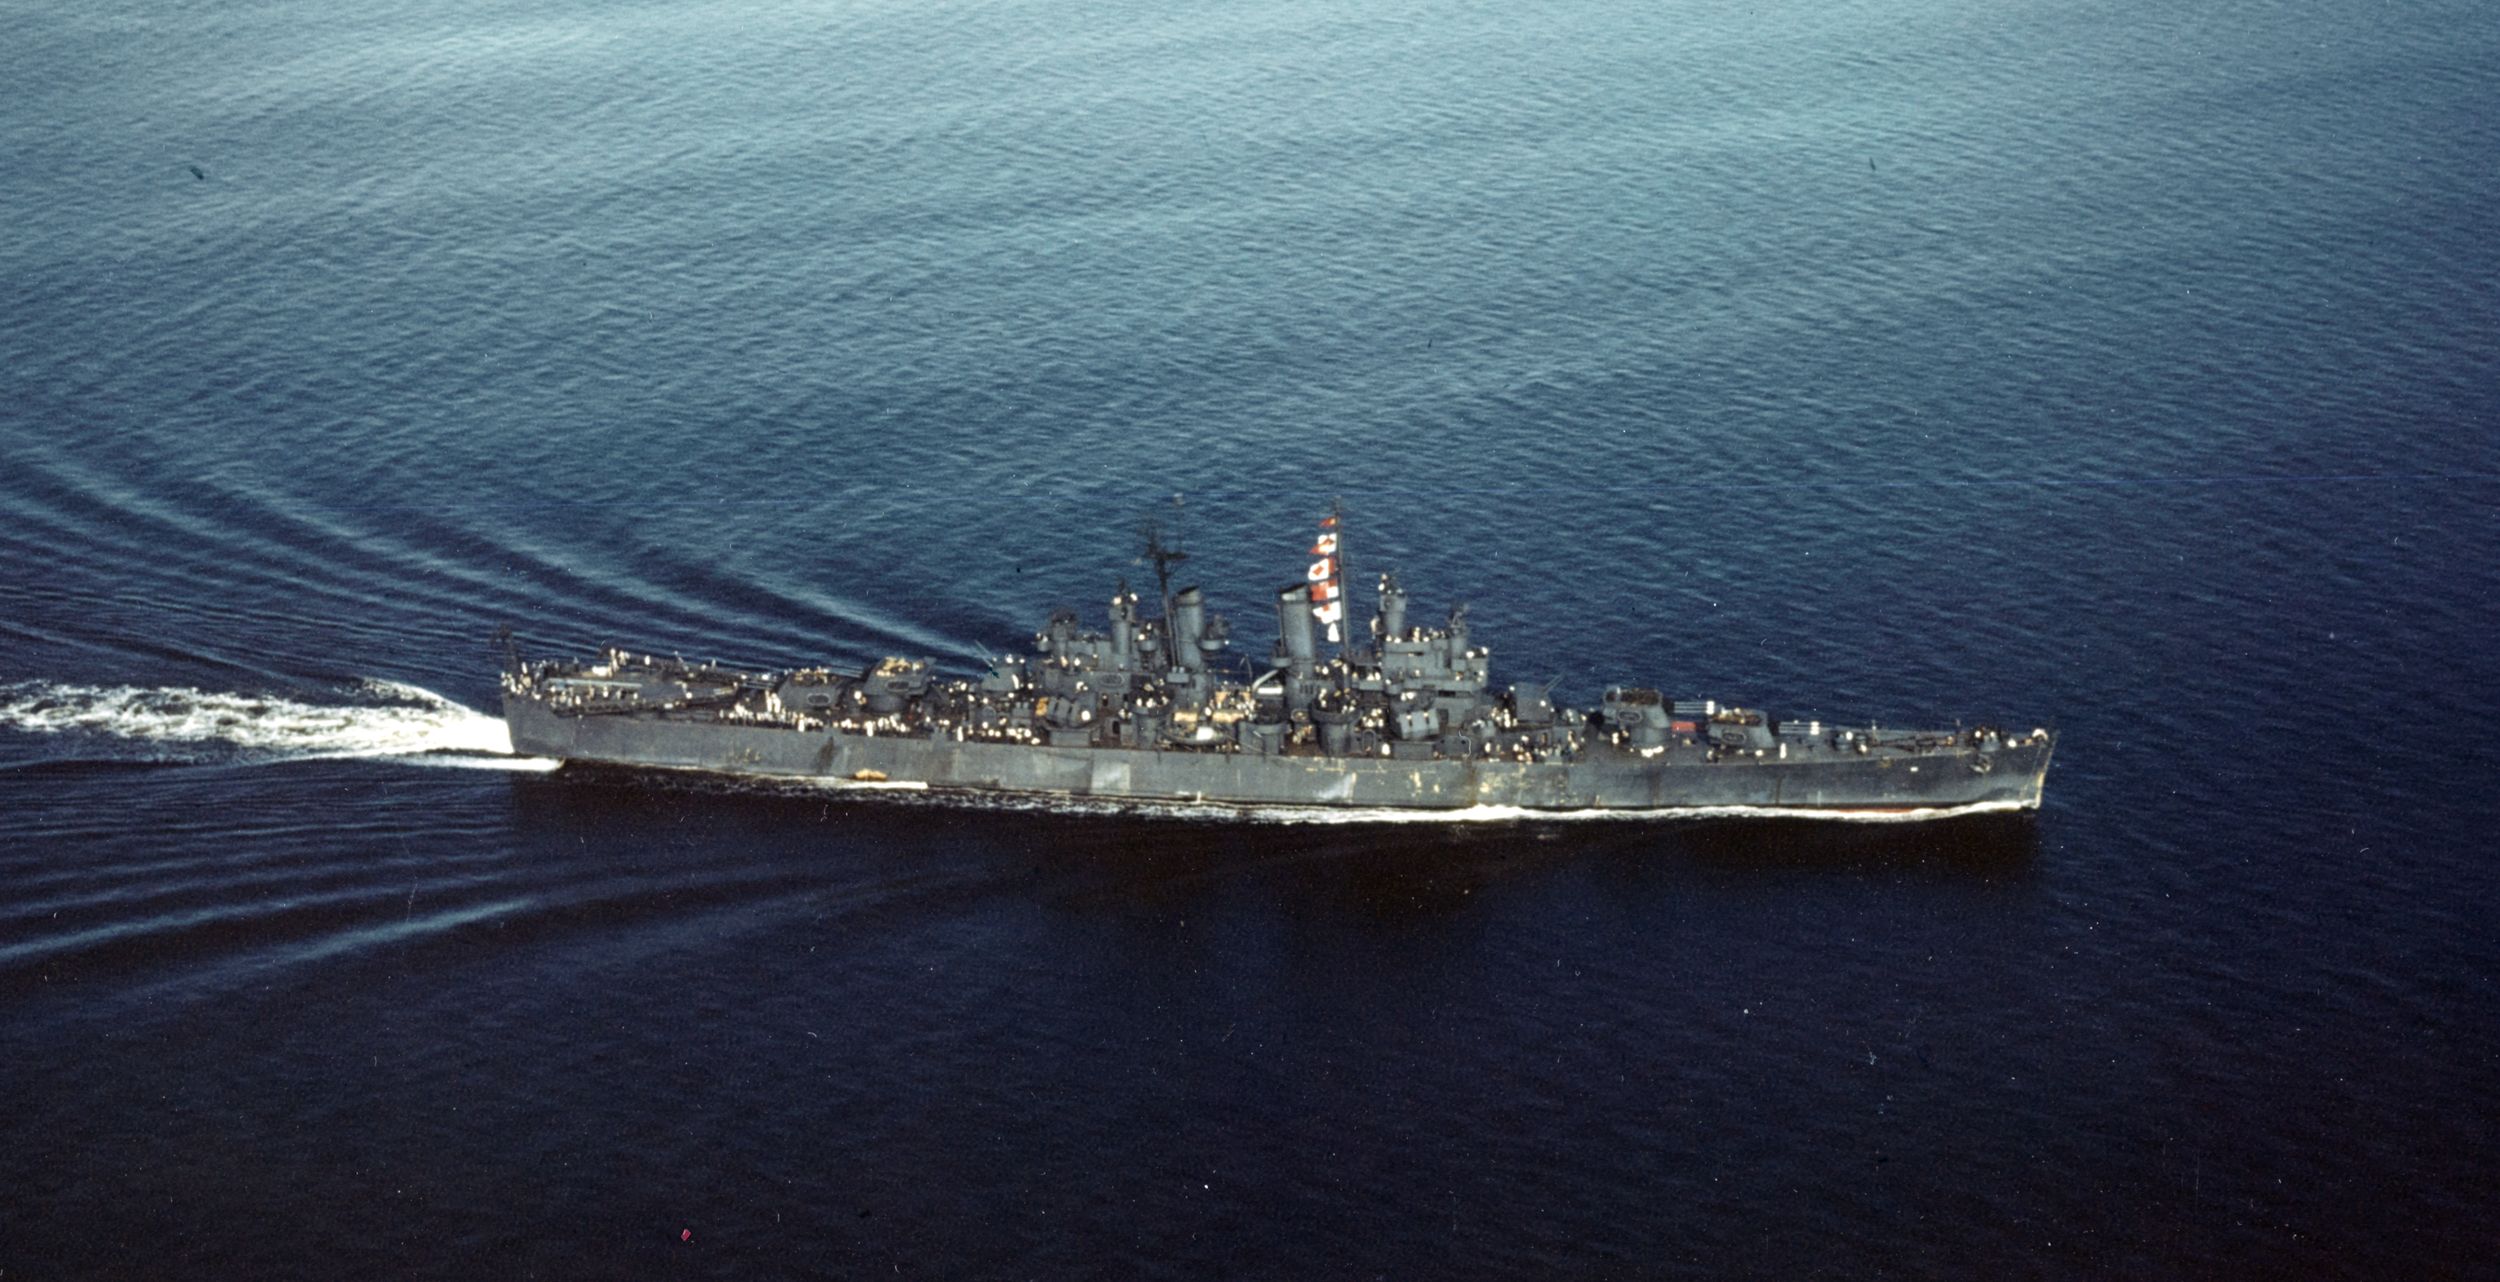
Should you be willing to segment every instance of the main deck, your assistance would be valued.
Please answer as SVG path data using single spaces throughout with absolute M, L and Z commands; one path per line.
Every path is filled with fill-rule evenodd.
M 1575 759 L 1541 761 L 1365 758 L 1286 750 L 1275 754 L 978 741 L 939 732 L 903 733 L 747 724 L 703 712 L 589 715 L 558 710 L 524 694 L 505 701 L 516 752 L 570 761 L 713 771 L 727 774 L 924 784 L 931 787 L 1067 795 L 1112 799 L 1290 806 L 1451 810 L 1489 806 L 1555 811 L 1744 807 L 1803 810 L 1906 810 L 2038 806 L 2054 740 L 2045 731 L 1986 747 L 1945 738 L 1902 736 L 1903 747 L 1870 746 L 1867 751 L 1783 744 L 1784 755 L 1730 757 L 1684 746 L 1647 753 L 1600 744 L 1583 747 Z

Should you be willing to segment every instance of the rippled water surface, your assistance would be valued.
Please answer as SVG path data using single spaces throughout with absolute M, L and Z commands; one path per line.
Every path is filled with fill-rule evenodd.
M 0 4 L 0 884 L 0 1274 L 70 1276 L 1541 1276 L 2456 1275 L 2488 1267 L 2500 1046 L 2490 734 L 2500 596 L 2500 15 L 2446 0 L 2065 4 L 868 3 Z M 1136 519 L 1160 510 L 1248 650 L 1314 516 L 1342 495 L 1355 574 L 1396 567 L 1428 613 L 1465 599 L 1502 672 L 1585 702 L 1616 679 L 1834 720 L 2055 724 L 2064 736 L 2041 814 L 1932 824 L 1337 822 L 599 774 L 513 757 L 494 714 L 494 628 L 543 653 L 615 643 L 768 666 L 926 654 L 957 673 L 1130 574 Z

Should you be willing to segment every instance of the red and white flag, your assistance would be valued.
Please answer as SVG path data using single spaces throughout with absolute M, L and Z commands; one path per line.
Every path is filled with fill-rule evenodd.
M 1314 605 L 1313 619 L 1326 626 L 1326 640 L 1333 645 L 1343 641 L 1341 624 L 1344 616 L 1337 516 L 1333 513 L 1320 520 L 1320 531 L 1310 553 L 1317 559 L 1308 567 L 1307 577 L 1310 583 L 1309 596 Z

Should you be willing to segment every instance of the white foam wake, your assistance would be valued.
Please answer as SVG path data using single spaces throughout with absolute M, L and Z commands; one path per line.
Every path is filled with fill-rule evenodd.
M 230 758 L 283 759 L 358 757 L 427 758 L 430 763 L 508 769 L 553 769 L 555 762 L 514 756 L 504 722 L 415 686 L 368 679 L 342 692 L 335 704 L 176 687 L 89 686 L 32 680 L 0 685 L 0 728 L 37 733 L 96 736 L 139 747 L 150 758 L 181 760 Z

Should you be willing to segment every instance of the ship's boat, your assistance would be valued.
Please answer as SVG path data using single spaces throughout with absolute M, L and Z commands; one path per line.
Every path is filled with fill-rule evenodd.
M 2037 808 L 2054 742 L 2048 729 L 1904 730 L 1790 719 L 1638 686 L 1610 686 L 1591 710 L 1560 706 L 1548 685 L 1491 685 L 1489 651 L 1472 637 L 1462 606 L 1438 626 L 1416 626 L 1395 575 L 1381 575 L 1367 635 L 1354 637 L 1348 623 L 1340 513 L 1322 519 L 1302 578 L 1276 593 L 1277 637 L 1267 664 L 1243 666 L 1231 653 L 1229 628 L 1195 585 L 1171 590 L 1171 570 L 1187 556 L 1148 534 L 1161 611 L 1150 618 L 1124 583 L 1110 599 L 1106 631 L 1086 630 L 1073 610 L 1054 611 L 1026 654 L 997 657 L 978 679 L 943 679 L 926 658 L 885 657 L 861 670 L 744 671 L 611 649 L 592 661 L 526 660 L 508 643 L 503 705 L 515 752 L 576 762 L 820 779 L 848 786 L 998 791 L 1135 801 L 1395 810 L 1667 813 L 1721 810 L 1925 816 Z

